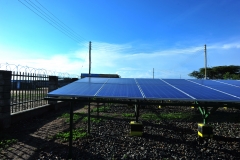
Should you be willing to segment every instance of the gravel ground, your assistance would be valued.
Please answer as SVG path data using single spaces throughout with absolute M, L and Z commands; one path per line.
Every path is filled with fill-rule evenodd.
M 98 123 L 91 123 L 91 136 L 73 141 L 73 159 L 152 159 L 240 159 L 240 110 L 232 109 L 218 109 L 216 113 L 208 120 L 213 127 L 215 135 L 213 139 L 206 140 L 202 143 L 199 143 L 197 135 L 197 123 L 202 121 L 200 113 L 195 109 L 188 107 L 164 107 L 160 109 L 152 106 L 140 110 L 140 115 L 147 113 L 174 113 L 181 112 L 190 113 L 195 116 L 189 119 L 161 120 L 145 120 L 141 118 L 138 120 L 143 123 L 144 129 L 144 133 L 142 137 L 134 137 L 129 136 L 130 130 L 129 122 L 135 119 L 132 117 L 128 118 L 122 116 L 122 113 L 134 113 L 134 108 L 129 107 L 122 105 L 112 105 L 107 111 L 99 113 L 102 121 Z M 3 135 L 18 139 L 18 142 L 1 151 L 0 159 L 67 159 L 68 155 L 68 142 L 63 142 L 58 139 L 51 138 L 56 134 L 62 131 L 67 131 L 69 126 L 61 116 L 66 110 L 62 110 L 56 113 L 51 113 L 42 117 L 22 122 L 13 126 L 8 130 L 0 132 Z M 74 125 L 76 129 L 80 127 L 86 129 L 87 123 L 79 119 Z M 81 109 L 75 108 L 75 112 L 86 112 L 86 108 Z M 92 113 L 96 118 L 96 113 Z

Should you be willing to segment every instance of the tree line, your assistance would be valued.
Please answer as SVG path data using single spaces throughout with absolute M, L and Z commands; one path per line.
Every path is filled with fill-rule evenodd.
M 239 80 L 240 78 L 240 66 L 230 65 L 228 66 L 223 66 L 207 67 L 207 76 L 206 74 L 207 79 L 224 79 Z M 191 77 L 198 78 L 196 79 L 201 79 L 205 78 L 205 68 L 200 68 L 199 71 L 194 71 L 188 74 Z

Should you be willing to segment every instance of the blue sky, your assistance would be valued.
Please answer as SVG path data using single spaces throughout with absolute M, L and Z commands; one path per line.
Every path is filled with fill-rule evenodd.
M 0 64 L 6 63 L 46 69 L 58 72 L 65 72 L 76 75 L 83 73 L 88 73 L 88 43 L 92 40 L 92 73 L 115 73 L 119 74 L 124 78 L 153 78 L 153 67 L 155 72 L 155 78 L 191 78 L 187 75 L 194 70 L 204 67 L 204 44 L 207 44 L 208 65 L 209 67 L 221 65 L 240 65 L 240 1 L 234 0 L 203 0 L 199 1 L 185 0 L 130 0 L 126 1 L 120 0 L 83 0 L 79 1 L 73 0 L 60 0 L 56 1 L 42 0 L 0 0 Z

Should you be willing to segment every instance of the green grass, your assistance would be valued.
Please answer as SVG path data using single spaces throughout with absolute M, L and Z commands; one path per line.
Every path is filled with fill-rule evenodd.
M 106 105 L 104 110 L 104 106 L 100 107 L 99 108 L 99 112 L 103 112 L 110 109 L 111 108 L 107 106 Z M 92 112 L 97 112 L 97 108 L 94 108 L 93 107 Z
M 187 113 L 165 113 L 159 114 L 147 113 L 149 114 L 145 114 L 141 115 L 141 118 L 148 120 L 155 120 L 168 119 L 166 120 L 175 119 L 184 119 L 191 118 L 191 114 Z
M 70 121 L 70 114 L 68 113 L 64 113 L 61 117 L 61 118 L 65 118 L 67 123 L 71 122 Z M 81 118 L 80 115 L 75 113 L 74 115 L 73 113 L 73 122 L 75 122 L 79 119 Z
M 156 114 L 150 113 L 145 113 L 147 114 L 142 114 L 141 117 L 142 118 L 146 120 L 159 120 L 160 119 Z
M 116 113 L 115 113 L 110 116 L 112 117 L 116 117 L 120 115 Z
M 189 118 L 192 116 L 188 113 L 164 113 L 159 116 L 163 119 L 184 119 Z
M 102 117 L 106 118 L 110 118 L 114 117 L 114 115 L 106 114 L 102 114 Z
M 81 128 L 73 130 L 73 140 L 76 140 L 87 136 L 87 133 L 82 129 Z M 56 140 L 57 139 L 60 139 L 62 141 L 68 141 L 70 136 L 70 135 L 69 131 L 65 132 L 61 132 L 55 135 Z
M 135 117 L 135 114 L 133 113 L 123 113 L 122 116 L 125 117 Z
M 88 121 L 88 117 L 84 114 L 86 113 L 74 113 L 73 116 L 73 121 L 74 123 L 77 122 L 81 117 L 83 122 L 87 122 Z M 69 113 L 66 113 L 62 114 L 61 118 L 67 119 L 64 121 L 68 123 L 70 122 L 70 115 Z M 94 118 L 90 118 L 90 121 L 94 123 L 98 123 L 104 120 L 102 119 Z
M 3 148 L 4 149 L 8 147 L 13 144 L 17 143 L 18 140 L 16 139 L 7 139 L 3 140 L 0 140 L 0 152 Z

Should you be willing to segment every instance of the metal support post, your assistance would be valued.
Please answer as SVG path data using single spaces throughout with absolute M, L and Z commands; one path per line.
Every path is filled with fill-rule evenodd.
M 72 157 L 72 138 L 73 132 L 72 134 L 73 124 L 73 102 L 70 102 L 70 129 L 69 133 L 70 131 L 69 140 L 69 148 L 68 159 L 71 159 Z
M 97 101 L 97 116 L 99 119 L 99 103 Z
M 138 122 L 139 114 L 139 104 L 135 104 L 135 112 L 136 122 Z
M 203 119 L 203 124 L 206 124 L 208 116 L 209 116 L 208 108 L 205 106 L 204 107 L 198 106 L 199 109 L 202 115 Z
M 204 46 L 205 50 L 204 48 L 205 52 L 205 79 L 207 79 L 207 54 L 206 43 Z
M 89 43 L 89 77 L 91 77 L 91 40 Z
M 90 98 L 88 101 L 88 134 L 90 134 Z
M 220 106 L 215 106 L 209 111 L 208 107 L 204 106 L 205 107 L 198 106 L 200 112 L 201 112 L 203 119 L 203 124 L 206 124 L 207 122 L 208 117 L 209 119 L 210 114 L 215 112 L 219 107 Z
M 153 69 L 153 80 L 154 78 L 154 67 Z

